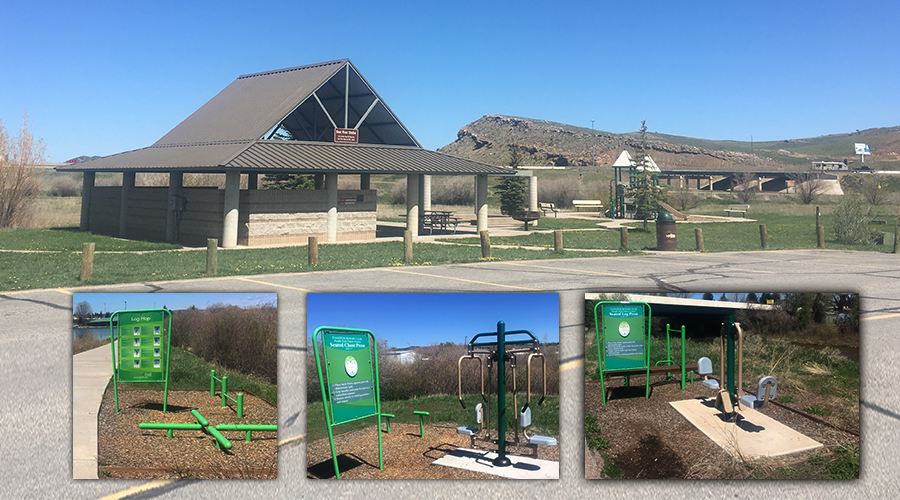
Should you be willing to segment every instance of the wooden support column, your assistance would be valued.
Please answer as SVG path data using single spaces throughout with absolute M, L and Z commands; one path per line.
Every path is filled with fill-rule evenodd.
M 248 190 L 257 190 L 258 188 L 259 177 L 258 174 L 254 173 L 250 173 L 249 175 L 248 173 Z
M 326 221 L 326 242 L 331 243 L 337 241 L 338 200 L 338 175 L 334 173 L 330 173 L 325 175 L 326 203 L 327 208 Z
M 80 231 L 90 231 L 90 209 L 95 179 L 95 172 L 91 171 L 86 171 L 83 175 L 82 198 L 81 210 L 80 227 Z
M 371 174 L 361 174 L 360 177 L 360 190 L 370 190 L 371 188 Z
M 127 222 L 129 202 L 134 190 L 135 182 L 135 171 L 125 171 L 123 174 L 121 193 L 119 225 L 119 237 L 125 237 L 127 234 Z
M 222 244 L 222 248 L 235 248 L 237 244 L 239 217 L 240 175 L 240 171 L 235 170 L 226 172 L 226 183 L 224 196 Z
M 166 241 L 172 243 L 177 242 L 178 224 L 178 212 L 183 209 L 183 200 L 180 199 L 183 191 L 183 172 L 169 172 L 169 179 L 166 227 Z

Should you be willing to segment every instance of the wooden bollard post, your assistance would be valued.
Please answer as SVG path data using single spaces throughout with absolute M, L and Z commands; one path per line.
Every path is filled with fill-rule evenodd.
M 491 251 L 489 233 L 488 231 L 482 231 L 478 234 L 480 235 L 482 253 L 482 257 L 487 259 L 491 258 Z
M 80 280 L 86 280 L 92 278 L 93 266 L 93 262 L 95 243 L 91 242 L 85 242 L 83 245 L 82 260 Z
M 308 264 L 312 266 L 318 265 L 318 237 L 314 236 L 310 236 L 308 239 Z
M 629 252 L 628 226 L 620 226 L 620 245 L 621 249 L 627 252 L 628 250 Z
M 900 232 L 900 226 L 895 225 L 894 240 L 893 248 L 892 253 L 897 255 L 898 251 L 898 235 L 899 237 L 898 232 Z
M 761 245 L 762 249 L 768 249 L 769 247 L 768 240 L 767 229 L 765 224 L 759 225 Z
M 704 244 L 703 233 L 701 228 L 695 228 L 695 232 L 696 248 L 698 252 L 704 252 Z
M 817 247 L 820 248 L 824 248 L 824 226 L 817 226 Z
M 403 258 L 405 263 L 410 263 L 413 259 L 413 234 L 412 230 L 405 230 L 403 238 L 403 251 L 404 253 Z
M 207 240 L 206 268 L 207 275 L 217 275 L 217 239 L 211 238 Z
M 554 230 L 554 247 L 555 251 L 559 252 L 563 250 L 563 234 L 561 230 Z

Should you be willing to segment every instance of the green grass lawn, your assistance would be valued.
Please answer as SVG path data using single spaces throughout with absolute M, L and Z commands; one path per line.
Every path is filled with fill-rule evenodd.
M 209 391 L 210 387 L 210 370 L 215 369 L 217 378 L 228 377 L 228 394 L 248 391 L 277 406 L 277 385 L 268 383 L 257 378 L 224 368 L 208 362 L 184 349 L 172 345 L 170 349 L 169 370 L 169 389 L 197 389 Z M 124 383 L 119 385 L 119 389 L 146 389 L 163 390 L 163 383 Z M 217 394 L 221 386 L 217 384 Z
M 815 215 L 789 215 L 773 213 L 757 215 L 751 222 L 676 223 L 677 251 L 696 251 L 695 229 L 700 228 L 703 234 L 704 250 L 708 252 L 743 251 L 762 250 L 759 225 L 765 224 L 768 236 L 769 250 L 816 248 Z M 563 246 L 568 249 L 596 249 L 617 250 L 620 246 L 620 232 L 616 230 L 568 230 L 563 233 Z M 884 252 L 892 252 L 892 247 L 883 245 L 843 244 L 838 242 L 834 233 L 831 214 L 821 214 L 819 223 L 825 227 L 825 248 L 830 249 Z M 500 236 L 491 238 L 491 243 L 498 245 L 515 245 L 554 248 L 554 234 L 547 232 L 532 232 L 518 236 Z M 631 250 L 653 250 L 657 248 L 656 225 L 651 221 L 648 225 L 649 231 L 644 232 L 642 223 L 629 224 L 629 244 Z M 475 244 L 480 241 L 476 238 L 464 238 L 455 242 Z M 884 231 L 892 230 L 893 225 L 883 225 Z M 545 229 L 543 222 L 550 219 L 541 219 L 541 229 Z
M 92 279 L 79 281 L 81 261 L 80 252 L 40 253 L 0 252 L 0 290 L 20 290 L 42 288 L 185 279 L 206 277 L 206 250 L 127 253 L 95 253 Z M 482 260 L 480 247 L 470 246 L 454 246 L 424 243 L 414 244 L 414 262 L 403 264 L 403 242 L 381 242 L 360 244 L 319 245 L 319 265 L 309 267 L 307 247 L 219 250 L 217 256 L 218 276 L 232 276 L 414 265 L 433 265 L 466 262 L 476 262 Z M 592 257 L 597 255 L 587 252 L 564 252 L 496 248 L 492 253 L 492 260 L 517 260 Z
M 112 251 L 144 251 L 178 249 L 180 245 L 121 239 L 112 237 L 77 231 L 77 228 L 43 228 L 35 229 L 17 228 L 0 231 L 0 250 L 61 251 L 81 251 L 85 242 L 95 242 L 95 252 Z
M 479 395 L 466 395 L 467 409 L 462 408 L 456 395 L 437 395 L 397 401 L 382 401 L 382 412 L 395 415 L 391 422 L 419 423 L 419 417 L 412 411 L 427 411 L 431 414 L 425 419 L 426 435 L 429 423 L 450 423 L 456 426 L 479 426 L 475 421 L 474 407 L 480 399 Z M 532 401 L 532 425 L 528 428 L 529 432 L 545 435 L 559 435 L 559 396 L 547 396 L 543 404 L 538 406 Z M 307 403 L 307 440 L 311 442 L 328 437 L 322 401 Z M 374 425 L 376 420 L 372 417 L 340 425 L 334 428 L 336 435 Z M 493 401 L 491 421 L 492 428 L 496 429 L 497 413 L 495 396 Z M 514 407 L 512 395 L 507 393 L 508 415 Z M 508 433 L 513 430 L 513 421 L 510 415 L 507 424 Z M 520 406 L 524 405 L 524 395 L 519 395 L 518 401 Z M 507 439 L 513 439 L 508 434 Z

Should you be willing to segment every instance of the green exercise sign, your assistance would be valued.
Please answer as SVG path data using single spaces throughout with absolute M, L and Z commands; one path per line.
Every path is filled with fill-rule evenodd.
M 383 452 L 382 448 L 380 398 L 378 374 L 377 343 L 373 332 L 366 330 L 330 327 L 321 327 L 315 330 L 313 338 L 316 363 L 324 405 L 326 421 L 335 470 L 336 478 L 340 478 L 332 427 L 338 425 L 373 416 L 377 417 L 377 427 L 379 462 L 379 468 L 383 470 Z M 322 358 L 319 353 L 321 344 Z
M 641 368 L 646 366 L 647 337 L 646 332 L 646 318 L 643 304 L 602 304 L 602 315 L 601 319 L 602 331 L 603 356 L 606 370 L 628 369 Z
M 625 384 L 627 387 L 630 375 L 637 374 L 646 369 L 646 396 L 649 397 L 649 350 L 651 310 L 649 304 L 642 302 L 620 302 L 602 301 L 595 305 L 594 313 L 600 376 L 603 391 L 601 400 L 605 405 L 606 395 L 605 379 L 607 374 L 613 375 L 617 372 L 625 377 Z
M 112 345 L 116 410 L 118 410 L 117 383 L 122 382 L 136 383 L 147 382 L 164 382 L 163 412 L 166 412 L 169 350 L 171 333 L 172 313 L 165 309 L 151 309 L 149 310 L 131 310 L 117 311 L 110 316 L 110 327 L 111 339 L 115 339 Z
M 373 374 L 372 353 L 368 335 L 364 333 L 347 332 L 340 330 L 323 330 L 323 345 L 329 391 L 335 425 L 376 414 L 375 385 Z
M 163 370 L 165 366 L 164 361 L 166 353 L 163 348 L 165 334 L 163 318 L 163 313 L 156 311 L 143 311 L 141 312 L 125 312 L 118 315 L 119 361 L 119 373 L 118 377 L 120 382 L 141 382 L 162 381 L 164 377 Z

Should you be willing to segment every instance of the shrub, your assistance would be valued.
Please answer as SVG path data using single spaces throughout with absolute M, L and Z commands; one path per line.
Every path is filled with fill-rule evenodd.
M 861 198 L 852 196 L 844 196 L 838 203 L 833 215 L 834 231 L 839 242 L 847 244 L 861 243 L 870 244 L 875 241 L 875 233 L 868 227 L 874 216 L 872 207 L 864 202 Z
M 407 181 L 405 177 L 396 181 L 393 185 L 391 191 L 391 203 L 395 204 L 406 205 Z
M 590 439 L 588 443 L 588 447 L 599 450 L 605 450 L 610 448 L 610 444 L 608 440 L 600 436 L 595 436 Z
M 49 196 L 64 197 L 71 197 L 80 196 L 82 186 L 74 179 L 70 177 L 59 177 L 54 180 L 49 191 Z
M 434 176 L 432 183 L 432 204 L 444 205 L 474 206 L 475 200 L 475 191 L 473 178 L 469 176 Z M 405 199 L 405 182 L 404 184 L 404 201 Z
M 205 360 L 242 373 L 258 376 L 272 383 L 277 383 L 277 308 L 273 305 L 265 305 L 257 307 L 242 308 L 235 306 L 217 308 L 213 306 L 206 310 L 196 310 L 176 311 L 173 315 L 173 328 L 172 343 L 187 349 Z
M 585 190 L 583 184 L 577 179 L 570 177 L 560 178 L 547 180 L 541 179 L 538 185 L 540 202 L 548 202 L 553 203 L 559 208 L 572 208 L 572 200 L 583 198 Z

